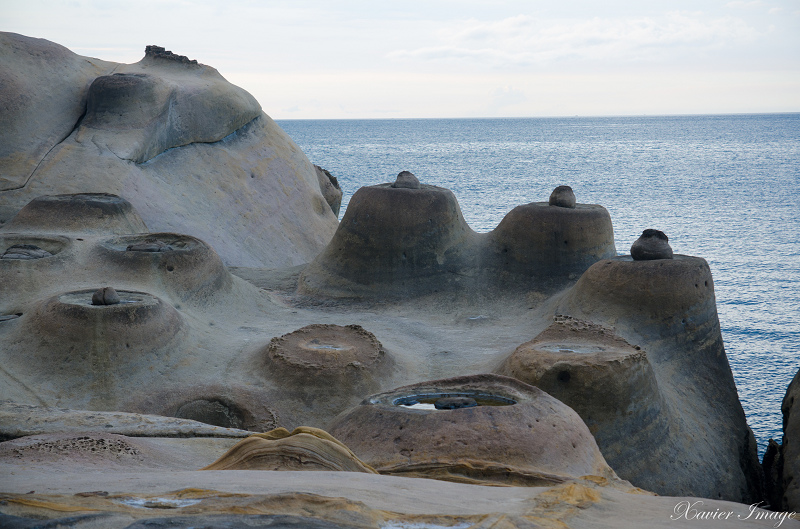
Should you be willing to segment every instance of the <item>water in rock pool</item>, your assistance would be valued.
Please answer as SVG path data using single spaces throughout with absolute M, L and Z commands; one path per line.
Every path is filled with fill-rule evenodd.
M 455 193 L 467 222 L 477 232 L 490 232 L 513 207 L 524 203 L 546 201 L 556 185 L 571 185 L 579 202 L 604 205 L 612 216 L 617 252 L 625 255 L 644 229 L 653 228 L 665 232 L 675 253 L 705 257 L 712 270 L 723 338 L 740 397 L 762 454 L 769 438 L 782 439 L 781 401 L 792 378 L 800 367 L 800 128 L 800 114 L 491 119 L 360 120 L 283 120 L 278 122 L 314 163 L 331 171 L 343 187 L 342 215 L 352 194 L 361 186 L 394 181 L 400 170 L 412 171 L 421 182 L 449 188 Z

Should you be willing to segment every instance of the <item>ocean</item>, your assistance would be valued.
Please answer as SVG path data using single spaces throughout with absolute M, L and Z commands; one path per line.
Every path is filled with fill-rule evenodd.
M 412 171 L 422 182 L 452 189 L 470 226 L 480 233 L 494 229 L 506 213 L 519 204 L 546 200 L 557 185 L 571 185 L 579 202 L 599 204 L 610 210 L 618 253 L 624 255 L 645 228 L 664 230 L 675 253 L 704 257 L 711 267 L 724 342 L 744 410 L 762 454 L 770 438 L 782 440 L 781 403 L 788 385 L 800 366 L 800 113 L 787 114 L 491 119 L 327 120 L 283 120 L 277 121 L 314 163 L 327 169 L 340 181 L 344 194 L 340 219 L 351 196 L 359 187 L 393 181 L 400 170 Z

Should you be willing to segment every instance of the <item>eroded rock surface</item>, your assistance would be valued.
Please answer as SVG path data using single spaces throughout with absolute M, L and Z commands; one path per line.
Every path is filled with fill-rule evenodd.
M 617 478 L 602 456 L 585 424 L 572 409 L 540 390 L 511 378 L 494 375 L 473 375 L 411 385 L 367 398 L 358 406 L 336 419 L 330 428 L 331 434 L 344 443 L 361 459 L 383 474 L 424 477 L 469 483 L 499 483 L 511 485 L 543 486 L 563 482 L 574 476 L 592 475 Z M 451 397 L 472 398 L 478 405 L 466 407 L 439 407 L 425 403 Z
M 319 470 L 376 473 L 373 469 L 358 459 L 349 448 L 326 432 L 317 428 L 299 427 L 291 432 L 283 428 L 251 436 L 238 443 L 211 465 L 202 470 L 293 470 L 312 471 Z
M 212 244 L 227 264 L 242 266 L 290 266 L 310 261 L 330 241 L 338 221 L 322 194 L 316 169 L 294 143 L 263 111 L 251 95 L 226 81 L 215 69 L 150 46 L 141 62 L 125 65 L 84 58 L 50 42 L 4 33 L 1 41 L 3 82 L 0 97 L 11 111 L 3 113 L 0 140 L 0 224 L 9 220 L 32 199 L 44 195 L 105 192 L 117 195 L 132 203 L 150 230 L 187 232 Z
M 574 409 L 586 423 L 607 461 L 619 476 L 644 489 L 667 493 L 672 489 L 662 484 L 664 469 L 654 473 L 673 453 L 690 448 L 676 446 L 670 433 L 670 422 L 680 422 L 680 414 L 676 414 L 665 404 L 646 352 L 639 347 L 631 345 L 610 328 L 558 315 L 553 323 L 531 341 L 520 346 L 502 364 L 497 372 L 536 386 Z
M 661 443 L 650 443 L 647 449 L 657 453 L 663 450 L 662 456 L 653 458 L 653 466 L 645 471 L 650 489 L 662 494 L 719 497 L 748 503 L 762 498 L 762 480 L 753 433 L 747 425 L 724 348 L 717 315 L 713 281 L 708 264 L 701 258 L 678 255 L 673 259 L 635 261 L 626 256 L 601 261 L 593 265 L 563 297 L 554 309 L 558 313 L 614 329 L 619 336 L 645 350 L 669 417 L 669 422 Z

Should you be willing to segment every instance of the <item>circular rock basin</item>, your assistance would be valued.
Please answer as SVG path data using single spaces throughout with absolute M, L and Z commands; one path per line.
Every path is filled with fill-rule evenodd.
M 272 340 L 262 353 L 268 372 L 280 380 L 290 380 L 301 388 L 320 386 L 320 389 L 340 391 L 344 388 L 352 389 L 359 388 L 365 385 L 375 390 L 379 379 L 391 370 L 393 363 L 381 344 L 374 335 L 358 325 L 343 326 L 328 324 L 312 324 Z
M 372 396 L 336 419 L 329 429 L 330 433 L 351 448 L 356 455 L 381 473 L 432 478 L 469 483 L 499 483 L 513 485 L 546 486 L 584 475 L 615 476 L 607 465 L 586 425 L 572 409 L 539 389 L 508 377 L 487 374 L 466 376 L 416 384 Z
M 22 208 L 5 226 L 5 231 L 43 231 L 53 233 L 131 233 L 146 232 L 147 228 L 140 216 L 128 201 L 116 195 L 105 193 L 78 193 L 80 194 L 46 195 L 35 198 Z
M 393 404 L 411 409 L 444 410 L 448 410 L 482 406 L 506 406 L 516 404 L 515 400 L 495 395 L 490 395 L 478 393 L 435 393 L 433 394 L 424 394 L 402 397 L 395 400 Z
M 34 236 L 19 234 L 4 234 L 0 236 L 0 261 L 8 262 L 13 261 L 36 261 L 49 258 L 59 253 L 70 244 L 69 238 L 56 236 L 50 237 Z
M 181 316 L 172 306 L 153 295 L 138 291 L 116 290 L 121 302 L 111 305 L 92 305 L 92 297 L 97 288 L 70 292 L 54 296 L 39 304 L 27 320 L 26 325 L 29 334 L 37 338 L 31 349 L 31 356 L 41 356 L 47 365 L 64 362 L 64 370 L 61 374 L 65 376 L 74 371 L 81 373 L 123 363 L 135 362 L 144 355 L 171 349 L 182 338 L 183 322 Z
M 116 237 L 102 242 L 100 248 L 103 257 L 123 269 L 126 275 L 137 274 L 151 277 L 155 275 L 162 278 L 162 284 L 183 300 L 193 297 L 210 295 L 233 284 L 231 276 L 214 250 L 200 239 L 187 235 L 172 233 L 146 233 Z

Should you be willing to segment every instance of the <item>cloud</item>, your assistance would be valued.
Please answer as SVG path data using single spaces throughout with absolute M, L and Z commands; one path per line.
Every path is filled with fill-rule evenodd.
M 609 59 L 633 62 L 658 59 L 660 54 L 666 57 L 677 48 L 691 48 L 694 54 L 699 46 L 718 47 L 750 42 L 759 37 L 758 31 L 740 19 L 732 17 L 706 19 L 701 13 L 671 12 L 658 17 L 644 17 L 613 19 L 596 17 L 582 20 L 542 20 L 524 14 L 495 21 L 483 21 L 472 19 L 451 24 L 438 32 L 439 45 L 392 51 L 386 56 L 391 59 L 422 59 L 430 61 L 474 61 L 497 65 L 525 65 L 546 64 L 562 60 L 581 60 L 600 61 Z
M 504 86 L 493 90 L 491 94 L 491 100 L 490 107 L 494 109 L 518 105 L 527 102 L 528 99 L 523 91 L 517 89 L 511 86 Z

